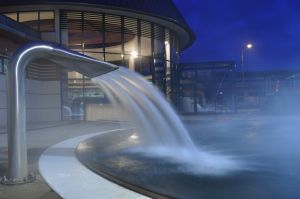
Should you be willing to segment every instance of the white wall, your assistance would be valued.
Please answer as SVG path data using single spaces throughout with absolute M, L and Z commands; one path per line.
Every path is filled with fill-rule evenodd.
M 27 115 L 27 122 L 32 122 L 53 121 L 59 121 L 61 118 L 61 104 L 60 85 L 60 81 L 44 81 L 30 80 L 26 80 L 26 97 L 27 111 L 26 109 Z M 6 118 L 7 120 L 6 112 L 7 108 L 6 91 L 6 77 L 0 74 L 0 125 L 6 125 Z

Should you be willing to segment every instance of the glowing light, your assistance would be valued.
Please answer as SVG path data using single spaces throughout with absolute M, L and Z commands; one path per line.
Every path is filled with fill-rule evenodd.
M 124 56 L 124 54 L 121 54 L 122 59 Z
M 26 50 L 20 54 L 19 59 L 18 57 L 16 64 L 18 68 L 20 64 L 20 62 L 27 53 L 33 50 L 41 48 L 49 50 L 53 50 L 53 47 L 52 47 L 45 45 L 36 45 L 38 46 L 34 46 Z
M 245 46 L 249 49 L 250 49 L 254 46 L 250 43 Z
M 167 41 L 165 41 L 165 45 L 168 45 L 170 43 Z
M 131 52 L 131 55 L 133 58 L 137 58 L 138 56 L 137 50 L 136 52 L 135 50 Z
M 138 136 L 134 134 L 129 137 L 134 140 L 139 138 L 138 137 Z

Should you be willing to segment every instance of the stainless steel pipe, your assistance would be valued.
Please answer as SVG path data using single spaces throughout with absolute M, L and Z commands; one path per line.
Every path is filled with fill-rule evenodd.
M 60 66 L 69 68 L 92 78 L 109 72 L 117 69 L 118 67 L 112 64 L 94 59 L 59 47 L 55 47 L 54 45 L 46 43 L 35 42 L 26 45 L 17 50 L 11 60 L 7 70 L 8 93 L 7 97 L 8 101 L 8 119 L 7 123 L 8 131 L 8 158 L 9 175 L 7 180 L 3 183 L 12 184 L 24 183 L 28 181 L 27 143 L 26 142 L 26 106 L 25 83 L 25 75 L 26 67 L 33 61 L 41 58 L 46 59 L 59 65 Z

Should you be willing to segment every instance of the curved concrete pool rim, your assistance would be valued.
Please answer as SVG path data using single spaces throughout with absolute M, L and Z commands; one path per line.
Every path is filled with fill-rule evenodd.
M 127 129 L 117 129 L 89 134 L 66 140 L 51 147 L 44 151 L 39 160 L 39 169 L 42 176 L 49 186 L 63 198 L 76 199 L 88 198 L 89 199 L 97 199 L 101 198 L 112 199 L 118 198 L 119 199 L 143 199 L 147 197 L 122 187 L 96 174 L 80 163 L 75 154 L 76 149 L 78 144 L 87 139 L 101 134 L 115 132 Z

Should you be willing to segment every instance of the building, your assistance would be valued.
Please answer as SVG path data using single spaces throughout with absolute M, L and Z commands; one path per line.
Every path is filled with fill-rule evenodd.
M 155 84 L 172 100 L 176 91 L 176 73 L 180 52 L 191 45 L 195 38 L 194 34 L 171 0 L 97 0 L 87 0 L 83 1 L 77 0 L 28 1 L 14 0 L 6 1 L 0 0 L 0 121 L 0 125 L 6 125 L 6 79 L 5 74 L 8 61 L 15 50 L 21 45 L 31 41 L 44 41 L 56 43 L 64 47 L 98 59 L 127 67 L 140 73 Z M 28 120 L 32 122 L 75 119 L 85 119 L 87 114 L 87 108 L 89 104 L 100 103 L 107 103 L 103 94 L 88 78 L 76 72 L 62 69 L 54 64 L 43 60 L 39 60 L 28 67 L 26 76 L 28 88 L 27 95 L 27 106 Z
M 269 114 L 286 114 L 299 113 L 300 111 L 297 105 L 300 98 L 300 70 L 283 70 L 261 71 L 248 71 L 245 73 L 237 70 L 235 61 L 211 61 L 213 62 L 183 63 L 179 64 L 177 79 L 178 88 L 177 92 L 178 110 L 183 114 L 224 113 L 247 112 L 259 112 Z
M 236 74 L 236 86 L 237 109 L 241 111 L 253 110 L 257 110 L 268 113 L 269 112 L 276 113 L 287 113 L 291 114 L 292 112 L 299 113 L 298 102 L 300 98 L 300 70 L 274 70 L 272 71 L 249 71 L 244 74 L 240 73 Z
M 178 105 L 179 111 L 184 114 L 213 113 L 234 113 L 236 110 L 235 83 L 236 63 L 233 61 L 211 61 L 209 62 L 187 63 L 181 63 L 178 72 Z

